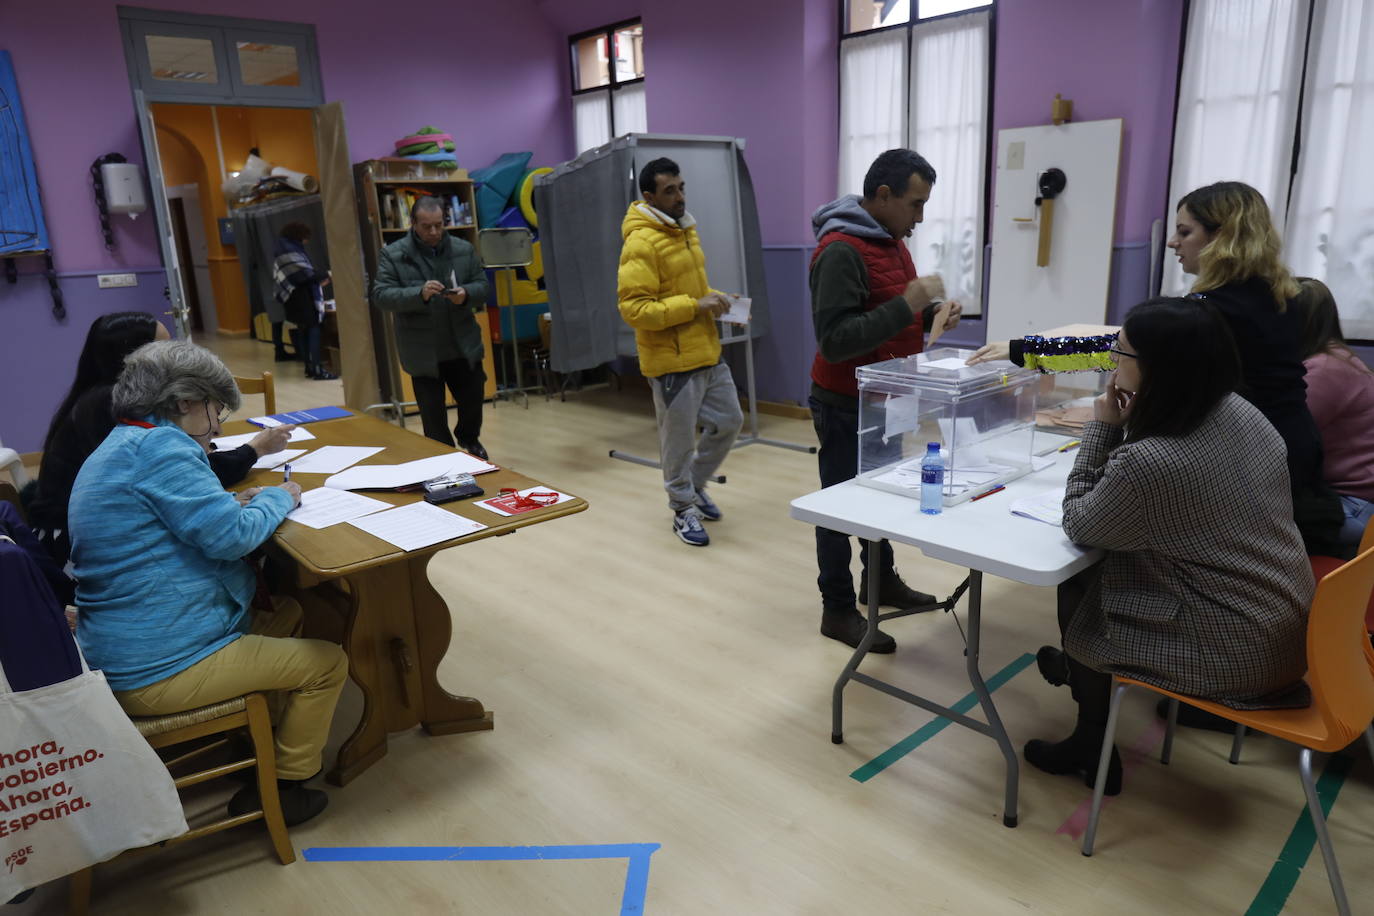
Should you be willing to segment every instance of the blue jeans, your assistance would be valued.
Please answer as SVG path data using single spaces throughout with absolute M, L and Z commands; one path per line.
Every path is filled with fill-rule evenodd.
M 827 487 L 855 478 L 858 472 L 858 412 L 825 404 L 811 396 L 809 403 L 819 443 L 818 460 L 821 485 Z M 819 575 L 817 580 L 822 599 L 823 610 L 842 611 L 856 607 L 856 593 L 850 568 L 852 551 L 849 535 L 817 526 L 815 534 Z M 896 574 L 891 544 L 885 539 L 880 542 L 879 568 L 882 577 Z M 869 541 L 860 539 L 860 558 L 866 577 L 870 566 Z
M 1374 503 L 1357 497 L 1341 495 L 1340 499 L 1344 513 L 1345 519 L 1339 535 L 1340 544 L 1346 551 L 1344 555 L 1354 557 L 1367 525 L 1374 516 Z

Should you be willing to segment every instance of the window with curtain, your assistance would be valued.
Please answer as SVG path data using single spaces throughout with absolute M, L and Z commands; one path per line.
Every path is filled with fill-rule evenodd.
M 613 137 L 647 130 L 646 97 L 643 84 L 644 68 L 643 25 L 638 19 L 593 30 L 573 37 L 569 41 L 572 74 L 575 147 L 578 154 L 608 142 Z
M 1190 8 L 1179 91 L 1166 234 L 1172 234 L 1175 203 L 1190 190 L 1219 180 L 1240 180 L 1262 192 L 1279 227 L 1283 226 L 1292 162 L 1310 0 L 1193 0 Z M 1175 258 L 1166 257 L 1161 290 L 1166 295 L 1179 295 L 1189 290 L 1192 280 L 1183 274 Z
M 1285 255 L 1295 274 L 1322 278 L 1332 291 L 1341 314 L 1343 330 L 1347 338 L 1374 339 L 1374 173 L 1369 152 L 1374 141 L 1374 8 L 1365 0 L 1325 0 L 1314 12 L 1305 84 L 1301 141 L 1285 229 Z
M 941 4 L 849 0 L 846 19 L 852 32 L 858 27 L 877 29 L 843 39 L 841 46 L 840 81 L 839 194 L 861 193 L 863 178 L 874 158 L 885 150 L 903 146 L 916 150 L 934 166 L 938 178 L 922 222 L 907 243 L 921 274 L 941 273 L 951 296 L 963 302 L 966 316 L 981 314 L 983 243 L 986 210 L 985 183 L 987 155 L 991 28 L 992 16 L 988 3 L 948 0 Z M 887 27 L 892 21 L 907 22 L 912 6 L 919 13 L 910 24 Z M 950 16 L 950 9 L 970 9 L 975 11 Z

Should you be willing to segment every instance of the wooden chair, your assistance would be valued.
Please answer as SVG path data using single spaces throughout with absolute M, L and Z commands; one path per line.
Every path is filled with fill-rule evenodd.
M 1128 687 L 1142 687 L 1245 726 L 1300 745 L 1299 772 L 1338 911 L 1345 916 L 1351 913 L 1312 775 L 1312 751 L 1330 752 L 1343 749 L 1363 733 L 1369 751 L 1374 752 L 1374 653 L 1365 631 L 1365 612 L 1374 589 L 1374 549 L 1369 549 L 1325 576 L 1319 581 L 1309 616 L 1307 636 L 1308 682 L 1312 693 L 1312 705 L 1303 709 L 1239 710 L 1116 675 L 1096 781 L 1090 817 L 1083 844 L 1083 855 L 1092 854 L 1121 700 Z
M 255 766 L 261 810 L 221 819 L 192 829 L 186 833 L 157 845 L 167 846 L 199 838 L 260 819 L 264 821 L 276 855 L 284 866 L 296 860 L 279 802 L 271 724 L 265 696 L 259 692 L 199 708 L 164 716 L 132 718 L 133 723 L 154 748 L 163 749 L 210 736 L 247 728 L 253 747 L 254 756 L 176 776 L 175 769 L 209 752 L 227 746 L 227 737 L 205 743 L 165 761 L 178 790 Z M 68 916 L 84 916 L 88 912 L 93 869 L 87 868 L 69 877 Z M 141 851 L 131 849 L 125 856 Z
M 242 394 L 263 394 L 265 403 L 265 415 L 276 414 L 275 390 L 273 377 L 271 371 L 264 371 L 260 377 L 244 377 L 234 376 L 234 381 Z

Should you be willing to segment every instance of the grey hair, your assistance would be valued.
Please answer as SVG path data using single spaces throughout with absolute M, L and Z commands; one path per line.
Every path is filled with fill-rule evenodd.
M 199 402 L 212 398 L 231 410 L 240 407 L 241 395 L 230 372 L 214 353 L 187 340 L 150 341 L 125 357 L 123 369 L 113 389 L 112 404 L 115 416 L 135 419 L 150 415 L 171 420 L 178 415 L 177 402 L 183 400 Z

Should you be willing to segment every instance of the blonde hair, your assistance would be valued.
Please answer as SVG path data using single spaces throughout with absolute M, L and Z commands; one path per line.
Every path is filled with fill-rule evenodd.
M 1298 285 L 1280 258 L 1282 240 L 1272 221 L 1269 209 L 1262 195 L 1250 185 L 1233 181 L 1214 183 L 1190 192 L 1179 201 L 1178 209 L 1187 208 L 1189 214 L 1214 237 L 1199 254 L 1199 270 L 1192 291 L 1201 292 L 1258 277 L 1265 279 L 1280 311 L 1285 311 L 1288 301 L 1299 293 Z

